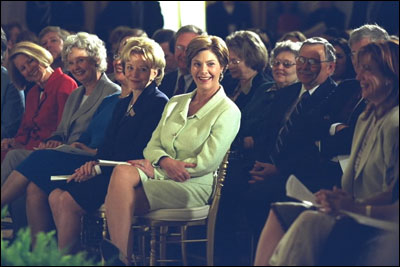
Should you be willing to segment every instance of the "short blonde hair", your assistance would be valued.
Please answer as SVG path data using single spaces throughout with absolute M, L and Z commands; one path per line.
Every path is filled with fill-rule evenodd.
M 41 46 L 37 44 L 30 42 L 20 42 L 16 44 L 10 53 L 8 67 L 11 79 L 14 84 L 18 89 L 23 90 L 28 83 L 28 82 L 25 78 L 20 72 L 15 65 L 14 60 L 18 54 L 23 54 L 38 61 L 40 65 L 44 66 L 46 68 L 50 66 L 53 62 L 53 58 L 50 52 Z
M 187 48 L 186 55 L 187 55 L 186 60 L 187 67 L 190 69 L 192 60 L 196 55 L 203 51 L 208 50 L 212 52 L 217 58 L 220 64 L 225 71 L 228 64 L 229 56 L 229 52 L 225 42 L 220 37 L 214 36 L 198 36 L 193 39 L 189 44 Z M 222 72 L 220 80 L 222 79 L 223 74 Z
M 153 40 L 147 37 L 131 37 L 127 39 L 123 49 L 122 48 L 121 55 L 122 65 L 125 72 L 125 66 L 126 62 L 130 60 L 130 56 L 133 54 L 140 54 L 144 56 L 146 63 L 149 63 L 148 67 L 152 69 L 156 69 L 158 73 L 155 79 L 157 86 L 159 86 L 164 76 L 164 71 L 166 64 L 164 52 L 159 44 Z

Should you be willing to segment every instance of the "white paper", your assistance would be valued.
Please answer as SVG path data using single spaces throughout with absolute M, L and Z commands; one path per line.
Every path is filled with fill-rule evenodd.
M 317 206 L 318 205 L 316 202 L 315 197 L 310 190 L 303 185 L 294 175 L 290 175 L 286 184 L 286 195 L 290 197 L 294 198 L 300 201 Z
M 293 175 L 291 175 L 288 180 L 286 184 L 286 195 L 301 201 L 307 204 L 317 206 L 321 206 L 315 202 L 315 196 Z M 344 210 L 339 210 L 340 213 L 348 216 L 356 220 L 358 223 L 374 227 L 385 230 L 392 231 L 398 231 L 399 227 L 398 224 L 390 221 L 382 220 L 373 218 L 356 213 L 351 212 Z
M 55 181 L 66 180 L 72 175 L 59 175 L 55 176 L 51 176 L 51 181 Z
M 132 165 L 127 162 L 122 161 L 118 161 L 102 160 L 98 160 L 98 165 L 103 166 L 109 166 L 126 165 Z

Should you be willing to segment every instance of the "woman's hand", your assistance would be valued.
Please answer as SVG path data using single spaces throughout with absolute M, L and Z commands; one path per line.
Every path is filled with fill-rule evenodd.
M 94 155 L 96 155 L 98 150 L 97 149 L 93 149 L 89 147 L 82 143 L 78 142 L 74 142 L 69 146 L 83 150 Z
M 160 160 L 159 164 L 162 169 L 166 171 L 168 177 L 178 182 L 183 182 L 189 179 L 190 179 L 190 175 L 186 168 L 194 168 L 198 165 L 194 163 L 188 163 L 170 158 L 169 157 L 165 157 Z
M 88 180 L 93 177 L 96 176 L 96 172 L 94 166 L 98 164 L 97 163 L 96 161 L 90 161 L 88 162 L 87 162 L 79 168 L 76 169 L 74 174 L 70 176 L 71 177 L 67 179 L 67 183 L 68 183 L 73 180 L 76 182 L 82 182 Z
M 133 166 L 138 168 L 142 170 L 148 177 L 153 178 L 154 178 L 154 168 L 149 160 L 145 159 L 140 159 L 142 160 L 130 160 L 126 162 L 130 163 Z
M 348 210 L 352 211 L 356 205 L 350 194 L 336 187 L 334 187 L 332 191 L 328 190 L 320 190 L 315 194 L 316 198 L 316 202 L 321 205 L 321 211 L 328 213 L 337 213 L 341 210 Z
M 54 148 L 63 144 L 62 142 L 54 140 L 50 140 L 45 143 L 41 142 L 40 143 L 38 147 L 38 149 Z
M 15 139 L 13 138 L 5 138 L 1 140 L 1 150 L 6 150 L 12 148 L 14 148 L 16 146 Z

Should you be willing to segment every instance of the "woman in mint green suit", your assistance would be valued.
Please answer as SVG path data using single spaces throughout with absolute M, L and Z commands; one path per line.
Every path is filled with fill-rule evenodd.
M 192 40 L 186 51 L 188 66 L 198 88 L 193 92 L 173 97 L 166 105 L 159 123 L 144 151 L 145 159 L 130 161 L 131 165 L 121 165 L 114 168 L 111 178 L 105 203 L 106 207 L 106 214 L 111 240 L 119 249 L 125 262 L 129 263 L 127 255 L 132 255 L 130 246 L 132 239 L 131 226 L 133 216 L 143 214 L 153 210 L 168 208 L 186 208 L 202 206 L 207 203 L 211 195 L 213 183 L 213 173 L 218 167 L 238 131 L 240 123 L 240 112 L 236 105 L 227 97 L 220 83 L 224 71 L 228 62 L 228 50 L 224 41 L 218 37 L 212 36 L 200 36 Z

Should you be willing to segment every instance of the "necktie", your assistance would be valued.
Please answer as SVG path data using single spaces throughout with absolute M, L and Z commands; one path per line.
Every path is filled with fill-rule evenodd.
M 185 82 L 184 75 L 181 75 L 178 81 L 178 87 L 176 93 L 175 91 L 175 95 L 177 95 L 185 93 Z
M 292 131 L 294 127 L 293 126 L 298 122 L 310 96 L 309 92 L 307 91 L 302 94 L 302 95 L 299 101 L 291 113 L 288 119 L 280 130 L 277 137 L 274 149 L 271 155 L 271 160 L 274 164 L 274 159 L 282 150 L 286 144 L 287 138 L 289 135 L 290 131 Z

